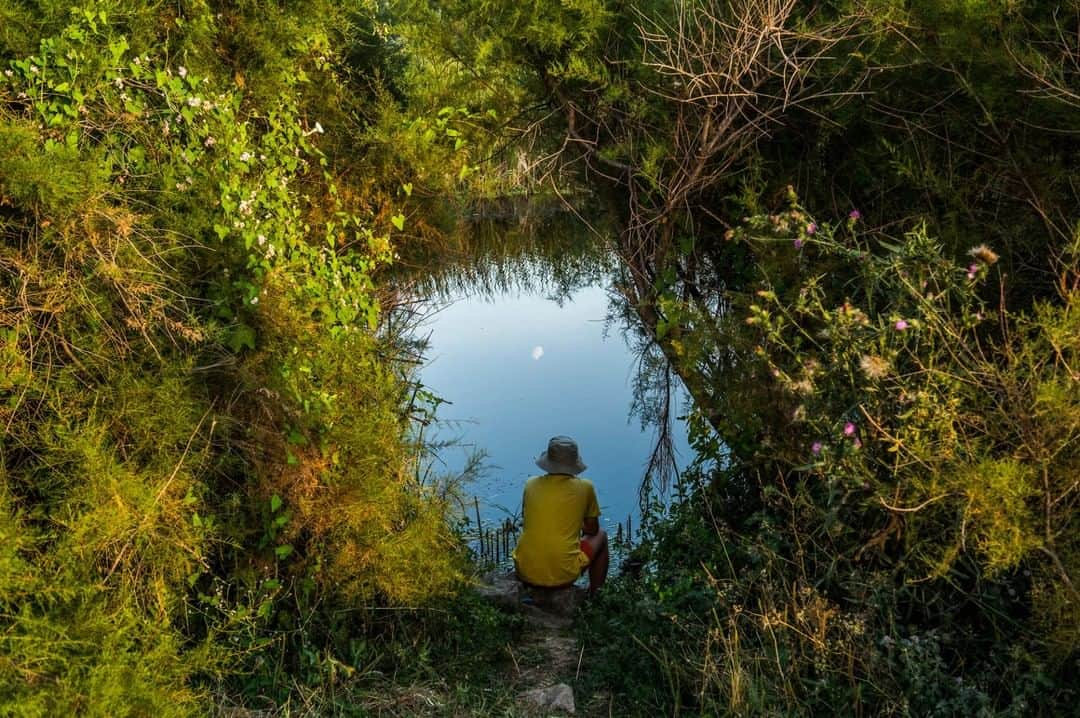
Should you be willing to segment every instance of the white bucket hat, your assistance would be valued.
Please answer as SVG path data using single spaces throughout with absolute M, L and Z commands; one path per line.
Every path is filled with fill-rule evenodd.
M 536 462 L 539 467 L 552 474 L 577 474 L 583 471 L 588 467 L 580 460 L 578 446 L 574 440 L 566 436 L 555 436 L 550 439 L 547 450 L 540 455 Z

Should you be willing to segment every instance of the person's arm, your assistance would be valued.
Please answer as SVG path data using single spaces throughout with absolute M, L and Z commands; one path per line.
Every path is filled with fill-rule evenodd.
M 582 533 L 586 536 L 595 536 L 599 531 L 599 523 L 598 518 L 600 513 L 600 509 L 592 483 L 586 480 L 585 483 L 588 492 L 586 508 L 582 526 Z

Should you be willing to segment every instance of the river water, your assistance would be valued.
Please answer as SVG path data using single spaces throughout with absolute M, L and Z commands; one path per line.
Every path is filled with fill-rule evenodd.
M 657 426 L 633 410 L 636 387 L 651 396 L 656 372 L 642 374 L 638 334 L 628 329 L 611 288 L 614 277 L 613 264 L 601 255 L 573 252 L 585 243 L 532 242 L 545 225 L 506 240 L 526 244 L 532 251 L 473 255 L 452 281 L 442 283 L 419 333 L 428 335 L 427 362 L 420 374 L 426 387 L 447 402 L 437 409 L 440 422 L 431 438 L 455 442 L 438 450 L 435 469 L 454 475 L 462 470 L 473 452 L 484 451 L 484 470 L 463 489 L 478 499 L 485 524 L 519 517 L 521 490 L 526 478 L 543 472 L 533 463 L 553 435 L 564 434 L 576 439 L 588 468 L 582 475 L 594 481 L 602 512 L 601 523 L 611 530 L 630 516 L 638 526 L 640 486 L 656 442 Z M 681 467 L 691 457 L 683 422 L 676 419 L 671 424 L 676 463 Z M 673 416 L 681 415 L 679 392 L 671 392 Z

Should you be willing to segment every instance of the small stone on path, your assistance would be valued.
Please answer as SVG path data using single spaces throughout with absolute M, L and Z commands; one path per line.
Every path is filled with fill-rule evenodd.
M 519 701 L 546 710 L 556 710 L 571 714 L 576 712 L 572 688 L 563 682 L 550 687 L 532 689 L 519 695 Z

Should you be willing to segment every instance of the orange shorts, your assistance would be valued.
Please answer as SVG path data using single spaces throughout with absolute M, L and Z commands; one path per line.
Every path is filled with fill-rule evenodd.
M 586 540 L 580 540 L 580 549 L 588 558 L 591 563 L 594 558 L 593 548 L 591 544 Z

